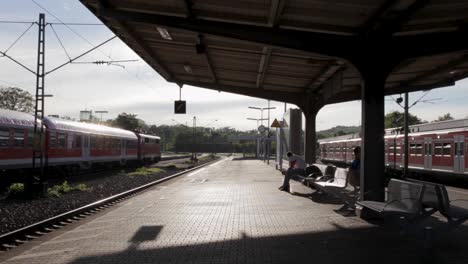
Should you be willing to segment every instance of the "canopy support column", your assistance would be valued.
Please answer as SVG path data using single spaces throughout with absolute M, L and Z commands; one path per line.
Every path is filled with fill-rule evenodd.
M 361 177 L 360 181 L 361 191 L 360 200 L 384 201 L 385 197 L 385 147 L 384 136 L 385 132 L 384 127 L 384 92 L 385 82 L 391 68 L 386 69 L 382 67 L 383 62 L 370 60 L 362 64 L 360 68 L 362 79 L 361 87 L 362 105 L 361 148 L 361 164 L 360 173 Z

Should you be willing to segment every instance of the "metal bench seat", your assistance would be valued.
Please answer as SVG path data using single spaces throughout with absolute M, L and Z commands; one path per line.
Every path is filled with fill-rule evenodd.
M 335 174 L 336 167 L 331 165 L 320 164 L 316 163 L 317 164 L 313 164 L 306 169 L 306 175 L 307 177 L 302 178 L 302 183 L 307 186 L 312 187 L 314 182 L 319 181 L 327 181 L 333 178 L 334 172 Z
M 324 181 L 320 181 L 320 180 L 313 182 L 313 186 L 318 190 L 320 190 L 327 193 L 328 192 L 335 192 L 346 188 L 348 183 L 348 169 L 337 168 L 334 174 L 332 179 Z
M 456 224 L 460 224 L 467 220 L 468 220 L 468 209 L 463 207 L 456 206 L 455 203 L 461 200 L 450 201 L 448 193 L 446 188 L 444 185 L 435 183 L 410 179 L 410 181 L 419 183 L 424 185 L 424 192 L 422 202 L 426 214 L 430 214 L 439 211 L 442 215 L 446 217 L 449 223 Z M 467 202 L 465 199 L 461 201 Z
M 422 215 L 423 211 L 422 201 L 424 190 L 424 186 L 423 184 L 399 180 L 395 179 L 391 179 L 388 185 L 387 194 L 387 199 L 385 202 L 369 201 L 358 201 L 356 204 L 356 214 L 364 219 L 366 216 L 366 209 L 378 214 L 380 217 L 393 216 L 405 217 L 407 219 L 415 218 Z
M 440 204 L 440 213 L 446 217 L 449 223 L 457 225 L 462 223 L 468 220 L 468 209 L 453 204 L 460 201 L 468 202 L 465 200 L 456 200 L 450 201 L 446 187 L 443 185 L 438 185 L 438 192 Z

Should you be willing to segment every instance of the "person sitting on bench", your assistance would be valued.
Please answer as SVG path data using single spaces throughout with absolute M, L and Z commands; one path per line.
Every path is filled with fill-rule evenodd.
M 287 152 L 287 156 L 289 160 L 289 167 L 285 174 L 283 181 L 283 185 L 278 188 L 283 191 L 289 192 L 290 188 L 290 186 L 289 182 L 292 177 L 296 175 L 304 175 L 306 166 L 306 164 L 305 160 L 301 157 L 297 155 L 295 155 L 291 152 Z

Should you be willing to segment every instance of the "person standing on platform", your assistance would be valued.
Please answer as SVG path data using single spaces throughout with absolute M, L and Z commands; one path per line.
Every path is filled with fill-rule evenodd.
M 349 184 L 354 187 L 354 192 L 358 192 L 360 187 L 360 164 L 361 150 L 360 146 L 358 146 L 353 149 L 354 154 L 354 160 L 353 160 L 349 169 L 349 174 L 348 176 L 349 180 Z
M 283 191 L 289 192 L 290 188 L 290 186 L 289 182 L 292 177 L 298 175 L 304 175 L 305 173 L 306 164 L 305 160 L 301 157 L 297 155 L 295 155 L 291 152 L 287 152 L 287 156 L 289 160 L 289 167 L 285 174 L 283 181 L 283 185 L 278 188 Z

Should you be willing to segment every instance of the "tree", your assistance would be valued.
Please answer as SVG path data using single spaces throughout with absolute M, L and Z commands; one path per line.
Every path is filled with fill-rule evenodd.
M 126 130 L 135 131 L 143 129 L 146 125 L 144 121 L 140 119 L 137 118 L 137 115 L 133 114 L 125 113 L 126 112 L 119 114 L 117 118 L 111 122 L 115 126 Z
M 385 128 L 402 127 L 404 126 L 404 113 L 398 111 L 394 111 L 385 115 Z M 414 125 L 423 123 L 420 118 L 419 119 L 416 115 L 412 115 L 410 112 L 408 115 L 409 119 L 408 121 L 408 125 Z
M 440 116 L 435 120 L 431 122 L 435 122 L 446 121 L 455 119 L 451 116 L 451 114 L 450 113 L 447 113 L 442 116 Z
M 5 88 L 0 88 L 0 108 L 29 113 L 33 112 L 34 107 L 33 102 L 33 96 L 28 92 L 16 87 L 9 87 Z

